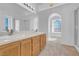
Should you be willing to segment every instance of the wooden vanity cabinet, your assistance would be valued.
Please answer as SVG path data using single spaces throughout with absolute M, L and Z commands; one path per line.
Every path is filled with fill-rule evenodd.
M 36 37 L 32 37 L 32 55 L 35 56 L 39 55 L 40 53 L 40 36 L 34 36 Z
M 5 44 L 7 45 L 0 46 L 0 56 L 20 56 L 20 42 L 12 42 L 14 43 Z
M 0 47 L 0 56 L 36 56 L 40 54 L 41 50 L 43 50 L 46 44 L 46 35 L 44 34 L 40 34 L 42 35 L 38 35 L 30 38 L 23 39 L 19 41 L 10 43 L 9 44 L 5 44 L 1 46 Z
M 25 40 L 21 41 L 21 56 L 31 56 L 32 52 L 32 47 L 31 42 L 31 38 L 26 38 L 28 39 L 23 39 Z
M 41 36 L 40 39 L 40 50 L 43 50 L 46 44 L 46 34 L 41 34 L 43 35 L 39 35 Z

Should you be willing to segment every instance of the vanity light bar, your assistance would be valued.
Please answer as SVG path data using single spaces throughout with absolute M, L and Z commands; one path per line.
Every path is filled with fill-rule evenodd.
M 26 3 L 23 3 L 23 4 L 32 10 L 34 10 L 34 8 L 30 5 Z
M 30 4 L 24 3 L 17 3 L 18 5 L 24 8 L 33 13 L 36 13 L 35 8 L 33 8 Z

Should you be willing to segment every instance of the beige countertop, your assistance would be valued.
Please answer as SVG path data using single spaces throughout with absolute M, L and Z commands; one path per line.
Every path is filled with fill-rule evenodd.
M 1 36 L 0 37 L 0 45 L 8 44 L 9 43 L 14 42 L 25 39 L 35 36 L 40 35 L 45 33 L 41 32 L 37 32 L 25 31 L 27 32 L 23 31 L 21 32 L 16 32 L 11 35 Z

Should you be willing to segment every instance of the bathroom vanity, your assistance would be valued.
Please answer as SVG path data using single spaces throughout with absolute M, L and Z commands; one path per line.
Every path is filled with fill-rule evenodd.
M 19 32 L 21 33 L 16 33 L 10 36 L 4 37 L 5 38 L 0 38 L 0 56 L 36 56 L 40 54 L 40 53 L 44 48 L 46 44 L 46 34 L 45 33 L 37 32 Z

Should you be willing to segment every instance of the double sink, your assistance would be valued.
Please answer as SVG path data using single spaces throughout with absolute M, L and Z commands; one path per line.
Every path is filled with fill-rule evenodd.
M 27 38 L 29 38 L 37 35 L 44 34 L 41 32 L 35 32 L 27 31 L 24 31 L 20 32 L 13 32 L 12 35 L 8 35 L 10 34 L 7 32 L 0 32 L 0 45 L 5 44 L 12 42 L 13 42 Z

